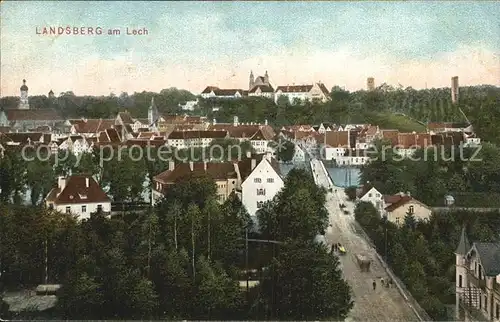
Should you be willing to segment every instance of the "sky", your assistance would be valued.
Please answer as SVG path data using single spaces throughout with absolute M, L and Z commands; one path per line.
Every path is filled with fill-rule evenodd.
M 459 76 L 460 86 L 487 84 L 500 86 L 500 2 L 429 2 L 139 2 L 3 1 L 0 5 L 0 96 L 18 95 L 22 80 L 26 78 L 30 95 L 47 94 L 51 89 L 57 94 L 71 90 L 77 95 L 106 95 L 110 93 L 154 91 L 172 87 L 186 89 L 198 94 L 208 85 L 224 88 L 247 88 L 250 70 L 258 77 L 267 71 L 273 86 L 324 82 L 328 88 L 337 85 L 352 91 L 365 88 L 367 77 L 374 77 L 377 86 L 383 83 L 421 88 L 449 87 L 451 76 Z M 102 35 L 43 35 L 43 27 L 102 28 Z M 126 35 L 127 29 L 147 29 L 148 35 Z M 121 35 L 108 35 L 108 29 L 120 29 Z

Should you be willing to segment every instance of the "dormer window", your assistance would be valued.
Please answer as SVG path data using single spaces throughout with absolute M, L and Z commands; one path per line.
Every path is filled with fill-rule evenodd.
M 83 194 L 79 194 L 80 199 L 87 199 L 87 195 Z

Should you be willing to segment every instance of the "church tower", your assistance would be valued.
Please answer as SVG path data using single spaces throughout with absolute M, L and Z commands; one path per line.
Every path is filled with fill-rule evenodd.
M 51 99 L 55 97 L 54 93 L 51 89 L 48 94 L 48 97 Z
M 456 305 L 455 309 L 456 319 L 460 321 L 460 298 L 468 286 L 468 269 L 469 271 L 468 262 L 466 256 L 471 247 L 471 246 L 467 237 L 465 226 L 464 228 L 463 226 L 460 239 L 459 244 L 455 252 L 456 258 L 456 296 Z
M 270 85 L 269 82 L 269 76 L 267 70 L 266 71 L 264 77 L 264 83 L 269 86 Z
M 148 117 L 149 127 L 153 129 L 156 129 L 156 127 L 158 120 L 158 111 L 154 101 L 154 97 L 152 97 L 150 106 L 148 110 Z
M 254 78 L 253 71 L 251 71 L 249 78 L 249 90 L 251 90 L 253 88 L 254 84 Z
M 20 98 L 19 109 L 29 109 L 28 94 L 28 88 L 26 85 L 26 81 L 27 80 L 23 79 L 23 84 L 20 88 Z

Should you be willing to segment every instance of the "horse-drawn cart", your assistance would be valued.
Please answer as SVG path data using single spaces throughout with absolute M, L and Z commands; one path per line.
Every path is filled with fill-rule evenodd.
M 372 260 L 368 257 L 364 255 L 358 254 L 356 254 L 356 257 L 358 265 L 359 266 L 361 271 L 364 272 L 369 272 Z

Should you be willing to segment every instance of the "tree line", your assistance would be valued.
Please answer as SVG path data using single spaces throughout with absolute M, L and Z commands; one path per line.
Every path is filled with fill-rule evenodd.
M 353 305 L 348 284 L 342 278 L 337 257 L 329 253 L 324 245 L 313 242 L 312 237 L 326 230 L 327 214 L 324 208 L 325 191 L 316 187 L 310 175 L 304 170 L 293 169 L 286 177 L 284 189 L 258 213 L 261 234 L 254 231 L 253 224 L 238 198 L 234 194 L 222 204 L 216 202 L 216 186 L 212 179 L 204 175 L 189 175 L 181 179 L 167 191 L 165 197 L 159 205 L 142 214 L 129 214 L 108 219 L 98 212 L 81 223 L 71 216 L 39 207 L 18 206 L 4 203 L 0 205 L 0 260 L 2 272 L 0 286 L 7 289 L 31 286 L 46 282 L 63 285 L 55 308 L 49 314 L 50 318 L 77 319 L 199 319 L 214 320 L 269 319 L 273 320 L 344 319 Z M 248 289 L 239 285 L 247 279 L 252 279 L 257 285 Z M 272 239 L 277 243 L 253 242 L 257 240 L 266 241 Z M 257 272 L 253 277 L 248 275 L 251 270 Z M 247 233 L 252 242 L 246 242 Z
M 483 143 L 481 147 L 475 148 L 453 147 L 441 147 L 425 149 L 417 149 L 412 158 L 401 159 L 392 149 L 382 149 L 389 142 L 377 141 L 373 150 L 373 160 L 361 168 L 360 183 L 369 186 L 373 186 L 383 194 L 394 194 L 400 192 L 409 192 L 418 200 L 430 206 L 444 206 L 444 199 L 447 193 L 455 197 L 456 206 L 467 207 L 500 207 L 500 156 L 500 147 L 489 143 Z
M 427 313 L 436 321 L 455 321 L 454 312 L 449 312 L 448 307 L 455 303 L 455 256 L 454 252 L 458 245 L 462 228 L 465 226 L 470 240 L 487 242 L 498 240 L 500 236 L 500 219 L 499 212 L 479 213 L 461 211 L 433 214 L 428 221 L 417 221 L 413 215 L 407 214 L 402 225 L 398 227 L 394 224 L 383 219 L 371 203 L 361 202 L 355 208 L 355 217 L 374 243 L 379 254 L 387 256 L 386 260 L 397 276 L 401 279 L 413 296 Z

